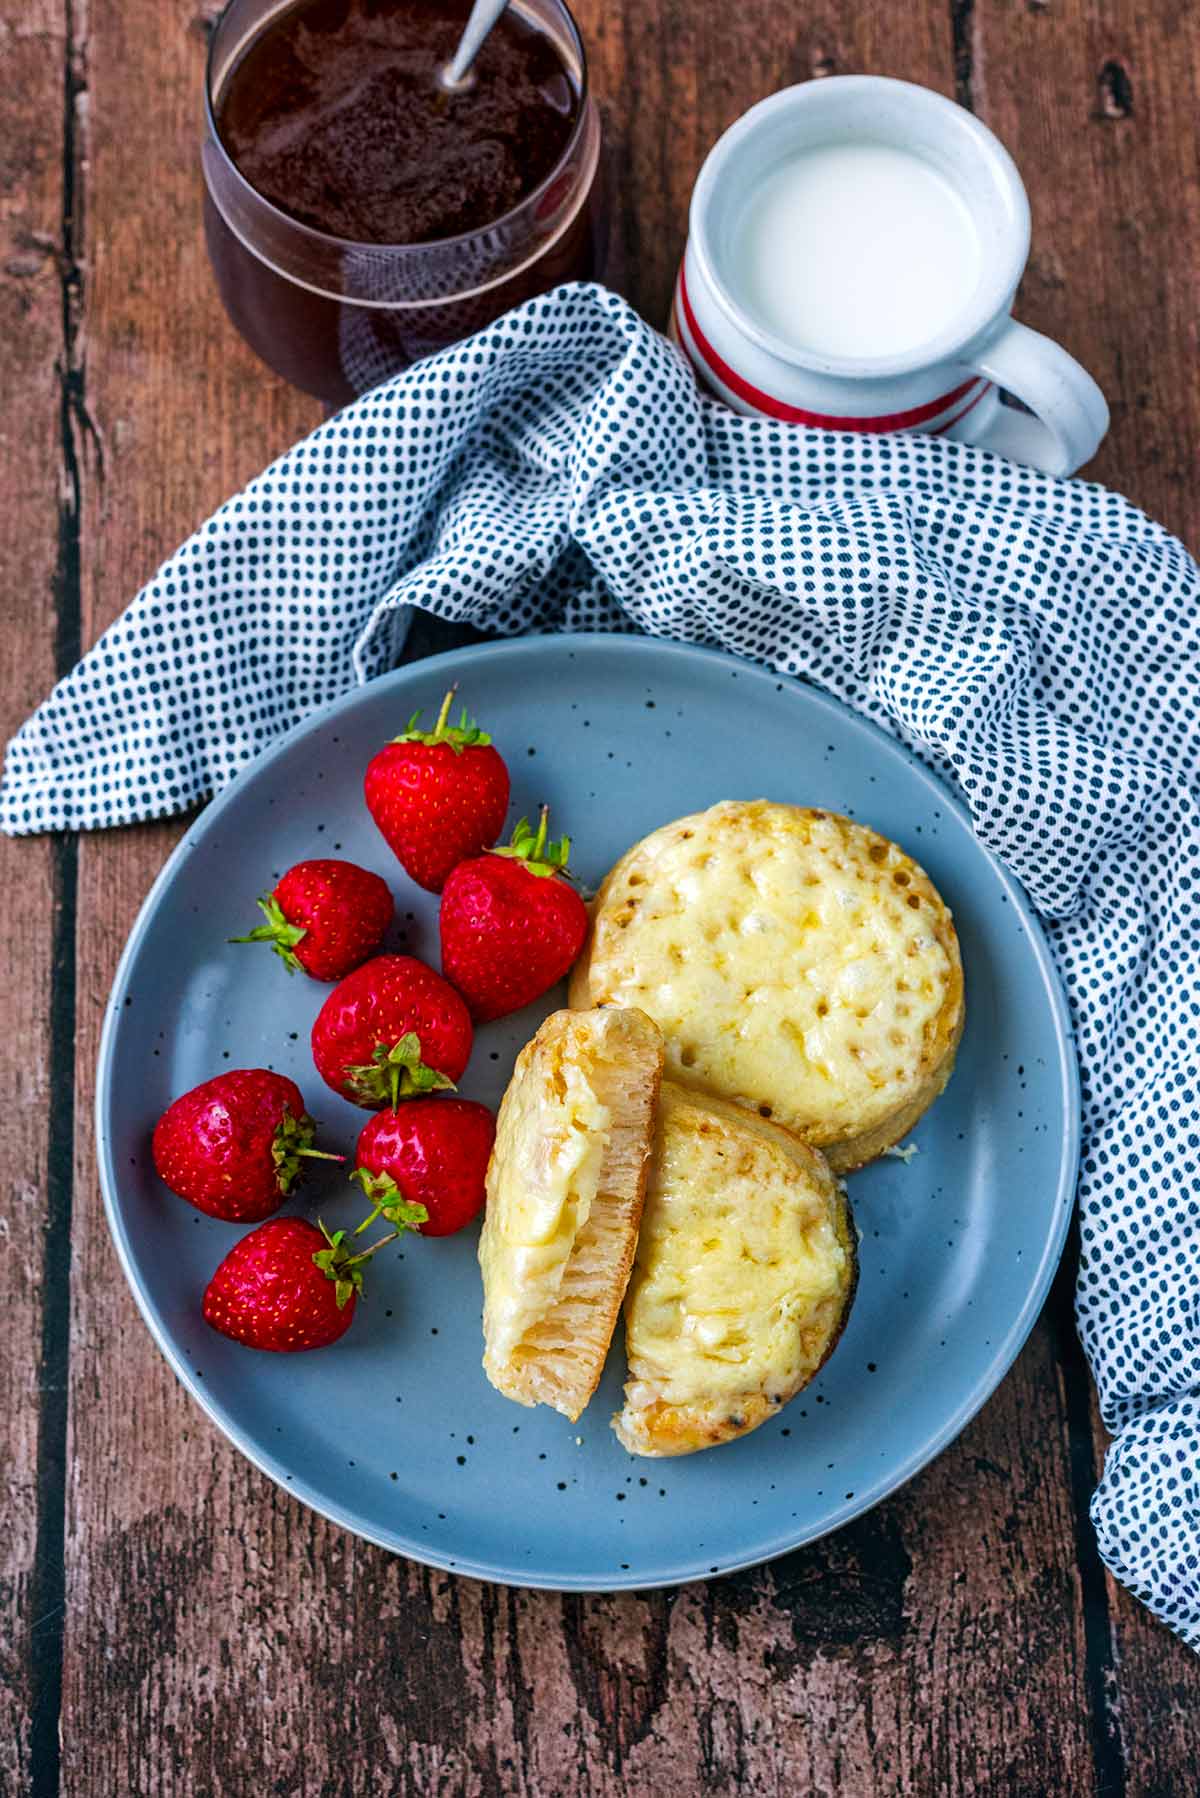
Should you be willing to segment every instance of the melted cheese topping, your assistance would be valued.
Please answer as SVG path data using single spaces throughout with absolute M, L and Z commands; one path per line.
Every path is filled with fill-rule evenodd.
M 626 1390 L 626 1413 L 661 1405 L 702 1408 L 717 1419 L 754 1393 L 784 1403 L 818 1368 L 841 1321 L 852 1274 L 850 1245 L 837 1230 L 841 1201 L 833 1177 L 817 1156 L 796 1157 L 771 1140 L 704 1110 L 703 1102 L 664 1091 L 659 1137 L 626 1304 L 626 1336 L 630 1375 Z
M 560 1055 L 549 1085 L 513 1084 L 501 1108 L 489 1178 L 488 1202 L 480 1248 L 486 1296 L 489 1355 L 499 1361 L 507 1357 L 558 1296 L 566 1263 L 595 1201 L 611 1116 L 580 1067 Z
M 836 815 L 760 801 L 724 803 L 652 833 L 617 866 L 601 895 L 580 1000 L 573 986 L 572 1002 L 640 1006 L 667 1036 L 669 1076 L 750 1105 L 768 1104 L 771 1116 L 821 1145 L 865 1132 L 907 1103 L 930 1073 L 961 1006 L 961 974 L 949 913 L 919 866 L 879 834 Z

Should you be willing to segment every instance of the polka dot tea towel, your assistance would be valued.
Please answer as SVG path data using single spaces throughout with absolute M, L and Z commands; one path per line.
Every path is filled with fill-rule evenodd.
M 175 812 L 202 801 L 305 713 L 393 662 L 409 606 L 510 634 L 540 628 L 631 628 L 719 646 L 813 681 L 914 744 L 965 796 L 980 836 L 1022 880 L 1042 913 L 1069 993 L 1081 1055 L 1085 1113 L 1078 1318 L 1114 1442 L 1092 1512 L 1109 1566 L 1195 1646 L 1200 1646 L 1200 611 L 1200 573 L 1178 542 L 1121 498 L 1093 485 L 1052 479 L 941 439 L 815 433 L 736 416 L 701 397 L 678 355 L 615 295 L 578 285 L 529 303 L 471 340 L 390 381 L 327 422 L 225 506 L 172 557 L 10 744 L 0 808 L 8 832 L 100 826 Z

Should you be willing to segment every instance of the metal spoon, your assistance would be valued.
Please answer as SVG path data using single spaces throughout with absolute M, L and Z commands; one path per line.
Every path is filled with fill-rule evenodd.
M 439 71 L 439 79 L 442 87 L 451 92 L 464 90 L 474 82 L 472 65 L 483 43 L 507 6 L 508 0 L 476 0 L 473 6 L 453 59 Z

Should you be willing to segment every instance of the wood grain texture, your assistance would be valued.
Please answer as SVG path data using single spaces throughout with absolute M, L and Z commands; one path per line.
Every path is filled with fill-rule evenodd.
M 964 74 L 975 110 L 1003 139 L 1018 163 L 1030 195 L 1033 217 L 1033 252 L 1015 311 L 1026 322 L 1056 337 L 1085 363 L 1108 395 L 1113 428 L 1088 473 L 1126 493 L 1196 550 L 1200 545 L 1200 403 L 1193 374 L 1200 351 L 1197 249 L 1200 238 L 1200 182 L 1197 169 L 1196 121 L 1200 107 L 1200 21 L 1194 8 L 1172 3 L 1143 6 L 1084 0 L 975 0 L 963 30 Z
M 4 1190 L 0 1205 L 0 1390 L 4 1391 L 0 1542 L 0 1790 L 17 1792 L 30 1783 L 34 1750 L 52 1745 L 57 1724 L 56 1647 L 62 1612 L 59 1508 L 66 1368 L 56 1351 L 65 1289 L 54 1297 L 52 1321 L 43 1303 L 48 1265 L 61 1274 L 69 1237 L 52 1240 L 47 1229 L 69 1197 L 69 1112 L 56 1142 L 55 1205 L 50 1202 L 52 1140 L 50 1075 L 56 1021 L 70 1025 L 70 1009 L 55 1005 L 54 956 L 62 941 L 63 890 L 70 878 L 69 850 L 41 841 L 22 852 L 9 845 L 0 854 L 0 903 L 5 921 L 5 1027 L 0 1040 Z M 0 727 L 8 737 L 53 678 L 58 650 L 57 608 L 64 551 L 74 533 L 73 490 L 63 451 L 64 390 L 59 375 L 64 306 L 62 128 L 65 26 L 58 0 L 0 5 L 0 340 L 4 342 L 5 405 L 0 420 L 0 488 L 6 500 L 4 575 L 0 596 Z
M 1007 1382 L 955 1446 L 900 1495 L 831 1539 L 746 1575 L 671 1592 L 592 1598 L 508 1591 L 425 1571 L 344 1535 L 274 1489 L 222 1440 L 173 1380 L 141 1324 L 108 1242 L 92 1160 L 92 1075 L 106 994 L 129 923 L 180 828 L 172 823 L 86 839 L 79 849 L 75 981 L 59 969 L 58 1002 L 78 989 L 69 1446 L 65 1507 L 66 1616 L 62 1636 L 62 1757 L 35 1789 L 92 1795 L 445 1793 L 648 1798 L 677 1794 L 1172 1794 L 1193 1789 L 1197 1662 L 1102 1576 L 1084 1519 L 1097 1451 L 1065 1280 Z M 261 369 L 226 324 L 208 274 L 199 226 L 198 105 L 209 0 L 76 0 L 65 15 L 47 13 L 36 49 L 14 26 L 0 52 L 24 78 L 0 87 L 4 145 L 35 146 L 0 195 L 0 229 L 45 215 L 50 273 L 0 271 L 9 342 L 19 339 L 23 432 L 0 431 L 0 466 L 28 524 L 9 545 L 2 695 L 15 720 L 38 695 L 78 629 L 90 643 L 193 524 L 316 420 L 316 409 Z M 1022 314 L 1074 347 L 1118 400 L 1103 473 L 1180 529 L 1197 522 L 1183 473 L 1200 429 L 1185 263 L 1162 233 L 1195 232 L 1195 192 L 1150 193 L 1156 175 L 1183 190 L 1200 23 L 1174 7 L 1148 22 L 1130 0 L 934 0 L 907 7 L 818 3 L 792 18 L 768 0 L 718 10 L 677 0 L 589 0 L 578 8 L 606 121 L 614 209 L 612 278 L 653 321 L 665 317 L 695 171 L 712 139 L 751 102 L 788 81 L 868 69 L 956 91 L 1001 130 L 1027 171 L 1037 232 Z M 24 1201 L 48 1155 L 44 1106 L 54 1038 L 50 933 L 36 919 L 74 875 L 72 851 L 31 842 L 6 850 L 2 877 L 22 970 L 14 1041 L 36 1102 L 10 1124 Z M 0 1355 L 21 1403 L 0 1567 L 5 1606 L 29 1623 L 38 1420 L 29 1356 L 42 1331 L 39 1258 L 3 1272 L 15 1294 Z M 27 1771 L 28 1629 L 0 1648 L 0 1786 Z M 63 471 L 68 559 L 51 596 Z M 447 646 L 453 634 L 431 624 L 414 632 L 411 654 Z M 1102 258 L 1097 219 L 1130 254 Z M 1155 303 L 1173 330 L 1147 331 L 1142 306 Z M 53 1655 L 42 1683 L 57 1706 Z
M 1200 1714 L 1200 1659 L 1113 1579 L 1106 1578 L 1111 1647 L 1108 1722 L 1115 1757 L 1126 1772 L 1128 1798 L 1174 1798 L 1175 1791 L 1194 1789 L 1197 1782 L 1197 1718 Z M 1094 1390 L 1089 1396 L 1099 1466 L 1108 1440 L 1100 1420 Z

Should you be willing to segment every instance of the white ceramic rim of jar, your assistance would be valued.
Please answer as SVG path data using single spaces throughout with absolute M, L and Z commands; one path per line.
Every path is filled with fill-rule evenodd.
M 1015 163 L 999 139 L 969 111 L 939 93 L 916 84 L 880 76 L 835 76 L 816 79 L 781 90 L 756 104 L 724 133 L 707 155 L 694 187 L 689 210 L 690 242 L 700 270 L 716 302 L 736 331 L 787 364 L 829 374 L 856 377 L 881 377 L 915 372 L 933 364 L 956 359 L 1008 312 L 1029 254 L 1031 223 L 1028 197 Z M 940 333 L 897 355 L 848 357 L 806 350 L 777 336 L 750 316 L 737 301 L 721 273 L 708 228 L 722 182 L 729 180 L 750 149 L 779 128 L 780 118 L 808 116 L 810 123 L 836 125 L 840 110 L 871 97 L 883 100 L 885 112 L 899 104 L 920 109 L 932 139 L 949 148 L 956 140 L 972 147 L 976 169 L 987 174 L 995 207 L 992 234 L 979 233 L 985 265 L 974 295 L 958 317 Z M 818 130 L 795 140 L 797 149 L 838 140 L 886 143 L 929 160 L 925 139 L 880 126 L 849 131 Z M 972 198 L 948 157 L 940 168 L 958 187 L 975 216 Z

